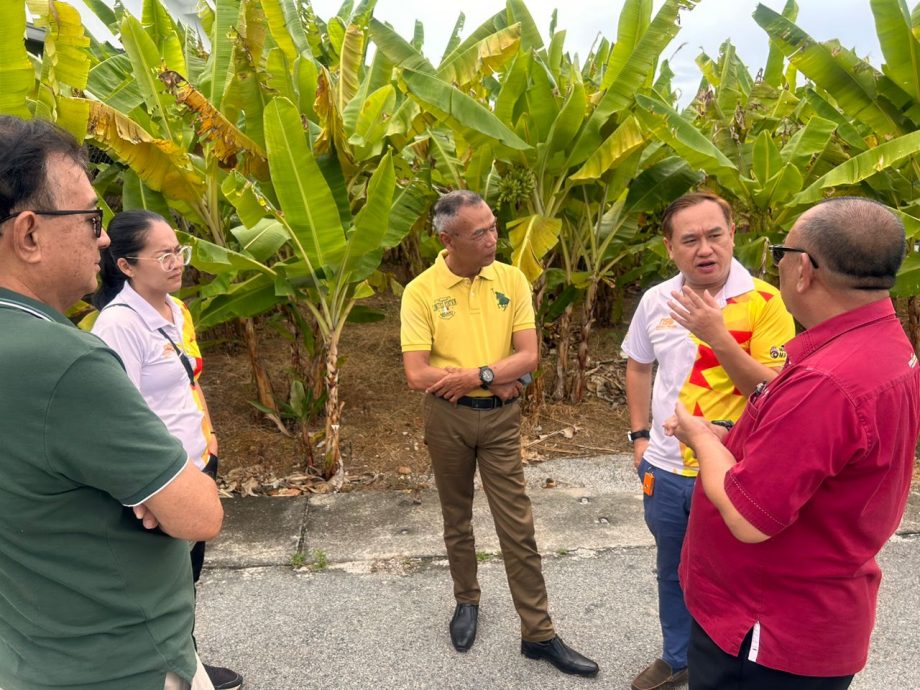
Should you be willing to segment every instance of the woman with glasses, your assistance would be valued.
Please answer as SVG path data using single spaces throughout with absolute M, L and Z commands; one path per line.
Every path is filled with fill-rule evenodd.
M 174 230 L 162 216 L 149 211 L 126 211 L 115 216 L 106 229 L 112 243 L 102 252 L 101 284 L 93 300 L 100 313 L 91 330 L 119 355 L 131 380 L 171 433 L 181 441 L 189 458 L 203 471 L 216 479 L 218 446 L 203 393 L 196 379 L 203 367 L 191 317 L 183 302 L 171 294 L 181 288 L 183 272 L 191 257 L 191 247 L 180 245 Z M 242 685 L 242 678 L 232 670 L 204 665 L 216 690 L 232 690 Z M 205 543 L 197 542 L 191 550 L 193 577 L 198 582 L 204 558 Z

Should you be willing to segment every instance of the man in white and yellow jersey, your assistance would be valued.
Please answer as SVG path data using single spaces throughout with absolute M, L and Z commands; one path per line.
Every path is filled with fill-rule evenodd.
M 664 245 L 680 274 L 648 290 L 642 297 L 621 348 L 627 360 L 626 387 L 635 464 L 643 487 L 645 520 L 656 541 L 659 616 L 663 639 L 663 653 L 633 680 L 632 690 L 655 690 L 687 681 L 687 655 L 691 623 L 678 578 L 678 568 L 698 465 L 692 451 L 664 433 L 662 423 L 671 416 L 678 400 L 697 416 L 729 427 L 740 415 L 749 395 L 776 376 L 786 359 L 784 344 L 794 336 L 794 326 L 776 287 L 753 277 L 733 256 L 735 228 L 729 203 L 714 194 L 699 191 L 677 199 L 665 211 L 662 222 Z M 652 385 L 652 367 L 659 366 Z
M 537 368 L 538 349 L 531 292 L 526 277 L 517 268 L 495 261 L 497 238 L 496 219 L 487 204 L 476 193 L 461 190 L 445 194 L 434 207 L 434 225 L 445 248 L 433 264 L 406 287 L 401 306 L 401 342 L 405 372 L 411 389 L 425 391 L 424 411 L 425 435 L 442 508 L 445 540 L 457 604 L 450 625 L 451 642 L 458 651 L 466 652 L 475 641 L 480 595 L 472 524 L 473 479 L 477 464 L 498 535 L 513 601 L 521 620 L 521 653 L 532 659 L 545 659 L 565 673 L 594 676 L 599 666 L 566 645 L 558 638 L 549 615 L 541 558 L 536 545 L 531 504 L 526 492 L 520 449 L 520 406 L 516 403 L 523 386 L 519 379 Z

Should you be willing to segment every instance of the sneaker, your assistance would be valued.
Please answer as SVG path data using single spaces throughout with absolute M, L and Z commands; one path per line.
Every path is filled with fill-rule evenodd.
M 634 679 L 631 686 L 632 690 L 657 690 L 663 688 L 669 688 L 688 682 L 688 671 L 686 667 L 682 669 L 674 670 L 668 663 L 661 659 L 656 659 Z
M 231 669 L 203 664 L 203 665 L 210 680 L 216 690 L 236 690 L 242 686 L 243 682 L 243 677 Z

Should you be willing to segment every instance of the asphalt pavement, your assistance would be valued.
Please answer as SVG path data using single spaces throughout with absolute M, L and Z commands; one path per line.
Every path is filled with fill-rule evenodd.
M 228 666 L 244 674 L 246 690 L 412 689 L 628 688 L 633 677 L 660 653 L 653 542 L 643 522 L 640 485 L 627 455 L 547 461 L 526 468 L 553 619 L 558 633 L 568 644 L 600 663 L 601 672 L 594 680 L 565 676 L 543 661 L 530 661 L 519 654 L 520 635 L 485 497 L 477 486 L 474 515 L 482 594 L 477 642 L 468 653 L 457 653 L 449 643 L 448 624 L 454 604 L 441 533 L 440 511 L 435 490 L 369 492 L 289 498 L 226 498 L 223 535 L 210 545 L 199 590 L 196 635 L 204 662 Z M 916 649 L 920 649 L 920 492 L 914 491 L 901 527 L 879 556 L 883 574 L 878 615 L 868 665 L 851 686 L 854 690 L 920 688 Z

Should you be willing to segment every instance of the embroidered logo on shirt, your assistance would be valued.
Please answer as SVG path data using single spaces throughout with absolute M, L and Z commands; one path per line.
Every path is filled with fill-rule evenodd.
M 443 297 L 436 300 L 433 304 L 433 311 L 437 313 L 441 319 L 451 319 L 455 314 L 453 310 L 457 303 L 456 299 L 452 297 Z
M 663 317 L 658 323 L 655 328 L 656 331 L 675 329 L 676 325 L 675 321 L 669 317 Z
M 773 346 L 770 350 L 770 358 L 775 359 L 786 358 L 786 352 L 784 346 Z
M 492 291 L 497 301 L 498 308 L 503 311 L 506 310 L 511 301 L 509 297 L 502 293 L 493 289 Z

